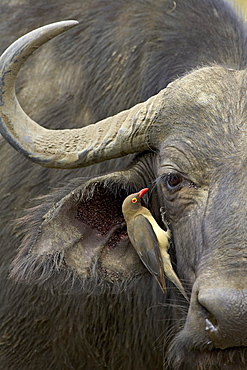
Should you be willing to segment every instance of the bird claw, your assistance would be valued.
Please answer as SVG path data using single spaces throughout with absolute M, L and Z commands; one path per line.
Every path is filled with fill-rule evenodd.
M 160 207 L 160 212 L 162 221 L 166 229 L 165 231 L 169 231 L 170 230 L 169 226 L 169 222 L 166 219 L 166 212 L 165 207 L 161 206 L 163 207 Z

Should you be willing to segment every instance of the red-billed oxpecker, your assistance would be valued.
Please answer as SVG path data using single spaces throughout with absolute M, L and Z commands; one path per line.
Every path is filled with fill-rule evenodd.
M 166 287 L 164 273 L 170 280 L 180 291 L 187 300 L 187 296 L 183 287 L 179 279 L 173 269 L 168 252 L 170 234 L 170 230 L 164 231 L 158 224 L 148 209 L 142 205 L 142 197 L 149 189 L 145 188 L 138 192 L 130 195 L 123 201 L 122 210 L 127 226 L 127 230 L 130 241 L 137 252 L 141 260 L 150 273 L 155 277 L 161 288 L 164 294 L 166 291 Z

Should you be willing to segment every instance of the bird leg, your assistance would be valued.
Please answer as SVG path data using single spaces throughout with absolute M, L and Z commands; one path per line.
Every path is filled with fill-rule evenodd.
M 166 229 L 165 231 L 168 231 L 169 229 L 169 224 L 167 220 L 166 219 L 166 214 L 165 207 L 161 206 L 163 207 L 160 207 L 160 212 L 162 221 Z

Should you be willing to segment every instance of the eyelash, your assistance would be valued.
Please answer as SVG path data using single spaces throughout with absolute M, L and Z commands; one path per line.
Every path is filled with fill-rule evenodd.
M 186 187 L 193 188 L 197 189 L 199 187 L 193 182 L 188 180 L 178 173 L 169 173 L 161 176 L 162 178 L 162 182 L 165 183 L 166 188 L 170 191 L 174 191 L 172 192 L 178 191 L 183 188 Z

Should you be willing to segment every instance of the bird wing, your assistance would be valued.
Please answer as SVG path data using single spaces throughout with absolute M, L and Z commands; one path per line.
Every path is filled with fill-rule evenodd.
M 164 293 L 166 289 L 164 277 L 163 262 L 159 247 L 158 240 L 151 224 L 146 217 L 141 214 L 138 214 L 132 219 L 128 222 L 127 227 L 128 233 L 130 240 L 137 252 L 141 260 L 150 273 L 155 276 L 160 285 Z

